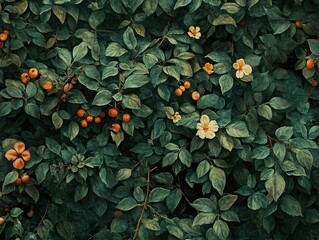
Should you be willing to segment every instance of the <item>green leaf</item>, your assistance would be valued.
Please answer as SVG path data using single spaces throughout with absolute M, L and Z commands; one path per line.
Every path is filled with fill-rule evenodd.
M 284 98 L 278 97 L 273 97 L 269 102 L 270 106 L 275 109 L 278 110 L 283 110 L 288 108 L 289 106 L 290 108 L 290 103 L 286 100 Z
M 55 139 L 47 137 L 46 136 L 45 141 L 46 145 L 50 151 L 54 153 L 59 155 L 61 151 L 61 147 L 58 142 Z
M 211 200 L 212 199 L 206 198 L 199 198 L 195 200 L 191 205 L 193 207 L 198 211 L 209 213 L 210 213 L 216 210 L 217 206 L 218 205 Z
M 10 210 L 10 215 L 12 218 L 16 218 L 24 212 L 21 208 L 17 207 L 15 207 Z
M 176 5 L 175 3 L 174 10 L 176 10 L 178 8 L 187 6 L 189 4 L 193 1 L 191 0 L 177 0 Z
M 219 239 L 224 240 L 226 240 L 229 234 L 229 228 L 226 222 L 225 222 L 221 220 L 216 220 L 213 226 L 213 229 L 215 233 L 219 238 Z
M 248 197 L 248 202 L 247 204 L 249 208 L 253 210 L 257 210 L 261 208 L 266 208 L 267 206 L 267 200 L 265 195 L 261 193 L 257 192 Z
M 169 195 L 170 191 L 170 190 L 160 187 L 156 187 L 158 188 L 155 188 L 150 192 L 149 197 L 149 202 L 160 202 L 162 201 Z
M 56 226 L 57 231 L 61 237 L 65 240 L 68 240 L 73 238 L 73 227 L 71 222 L 65 220 L 61 220 L 63 221 L 58 222 Z
M 202 212 L 198 214 L 197 214 L 193 221 L 193 222 L 192 226 L 194 227 L 199 225 L 200 226 L 206 224 L 210 224 L 214 223 L 216 218 L 216 214 L 214 213 L 206 213 Z
M 216 167 L 212 167 L 209 174 L 209 178 L 211 182 L 213 187 L 217 190 L 220 195 L 223 195 L 223 192 L 226 185 L 226 176 L 225 172 L 221 169 Z
M 9 95 L 14 98 L 23 98 L 23 95 L 21 90 L 15 87 L 8 87 L 7 86 L 6 91 L 8 94 Z
M 93 100 L 92 103 L 92 105 L 100 106 L 104 106 L 108 104 L 112 101 L 112 93 L 110 91 L 106 90 L 100 90 L 96 95 Z
M 299 163 L 308 170 L 311 170 L 313 164 L 313 160 L 314 160 L 312 155 L 310 151 L 306 149 L 301 149 L 301 150 L 297 152 L 296 156 Z
M 235 137 L 249 137 L 249 132 L 246 123 L 242 121 L 239 121 L 232 123 L 226 126 L 226 131 L 230 136 Z
M 222 212 L 222 214 L 220 216 L 222 219 L 228 222 L 240 222 L 239 218 L 237 213 L 231 210 L 227 210 L 229 211 Z
M 129 50 L 134 50 L 136 48 L 137 44 L 137 40 L 134 33 L 133 29 L 130 27 L 129 26 L 123 34 L 123 40 L 125 44 Z
M 26 91 L 28 98 L 32 98 L 33 97 L 37 94 L 38 90 L 35 84 L 31 82 L 29 82 L 26 88 Z
M 275 202 L 277 202 L 279 198 L 283 193 L 285 189 L 286 185 L 286 183 L 284 179 L 280 174 L 276 172 L 276 173 L 271 176 L 265 183 L 265 187 L 268 192 L 273 198 Z
M 141 222 L 142 222 L 143 226 L 147 229 L 148 229 L 152 231 L 157 231 L 161 230 L 161 228 L 158 222 L 159 221 L 157 221 L 153 219 L 149 219 L 143 218 Z
M 268 120 L 271 120 L 273 115 L 272 114 L 272 110 L 269 106 L 264 104 L 265 105 L 259 105 L 257 108 L 258 115 L 263 117 Z
M 303 216 L 301 206 L 299 202 L 293 197 L 289 195 L 285 195 L 287 196 L 283 196 L 280 201 L 280 206 L 281 210 L 291 216 L 295 217 L 299 216 Z
M 35 186 L 28 186 L 25 188 L 25 192 L 33 199 L 35 203 L 37 203 L 40 197 L 40 194 L 38 190 Z
M 18 172 L 16 171 L 12 171 L 10 172 L 7 174 L 6 174 L 3 184 L 3 186 L 6 186 L 14 182 L 15 182 L 15 181 L 19 176 Z
M 125 48 L 123 48 L 120 44 L 116 42 L 111 42 L 113 43 L 110 43 L 107 47 L 105 51 L 105 55 L 108 57 L 119 57 L 123 55 L 128 52 Z
M 224 196 L 220 199 L 219 198 L 218 205 L 220 210 L 223 211 L 229 210 L 231 208 L 238 198 L 238 196 L 236 195 L 230 194 L 228 194 Z
M 75 189 L 74 201 L 76 202 L 82 199 L 86 196 L 88 192 L 88 188 L 87 184 L 83 183 L 85 184 L 78 184 Z
M 117 181 L 122 181 L 127 179 L 131 177 L 132 171 L 132 169 L 126 168 L 122 168 L 124 169 L 120 169 L 117 173 L 116 178 Z
M 170 193 L 166 199 L 166 205 L 170 212 L 173 213 L 177 207 L 181 200 L 183 195 L 181 190 L 178 188 L 177 188 L 170 192 Z
M 12 110 L 12 106 L 10 102 L 1 102 L 0 105 L 0 117 L 2 117 L 8 115 Z
M 56 48 L 57 51 L 59 56 L 64 63 L 68 66 L 71 66 L 72 58 L 71 54 L 69 50 L 64 48 Z
M 215 26 L 222 25 L 232 25 L 236 26 L 236 23 L 234 19 L 230 16 L 226 14 L 222 14 L 220 15 L 216 18 L 214 20 L 212 24 Z
M 127 211 L 131 210 L 136 207 L 138 206 L 138 205 L 135 199 L 131 197 L 126 197 L 128 198 L 123 198 L 116 206 L 116 208 L 123 211 Z
M 219 79 L 219 83 L 222 93 L 223 94 L 227 92 L 232 89 L 233 85 L 233 78 L 229 75 L 222 75 Z
M 262 147 L 258 147 L 253 150 L 252 155 L 251 157 L 257 159 L 264 159 L 269 156 L 269 155 L 271 151 L 268 147 L 264 146 L 260 146 Z
M 35 170 L 35 173 L 37 181 L 39 184 L 43 182 L 46 178 L 46 176 L 49 170 L 49 165 L 46 161 L 45 163 L 40 163 Z
M 87 101 L 84 95 L 81 91 L 77 89 L 73 89 L 70 96 L 68 98 L 68 102 L 76 104 L 80 104 L 87 103 Z
M 211 108 L 222 109 L 225 105 L 225 101 L 222 97 L 221 99 L 217 94 L 206 94 L 200 98 L 197 102 L 197 108 L 202 109 Z
M 131 94 L 127 95 L 123 95 L 122 104 L 123 108 L 136 109 L 140 109 L 141 107 L 141 101 L 139 97 L 135 94 Z
M 71 140 L 72 140 L 77 136 L 79 132 L 79 128 L 78 124 L 74 122 L 70 122 L 67 127 L 67 129 L 66 136 Z
M 167 225 L 166 227 L 169 233 L 175 237 L 179 239 L 183 239 L 184 235 L 182 230 L 177 226 L 173 225 Z
M 319 55 L 319 41 L 316 39 L 307 39 L 308 44 L 311 52 L 313 53 L 311 54 L 318 55 Z
M 54 112 L 52 115 L 52 122 L 55 128 L 56 129 L 57 129 L 61 128 L 63 124 L 63 120 L 59 115 L 57 112 Z
M 319 126 L 312 126 L 309 131 L 309 135 L 308 136 L 310 140 L 312 140 L 316 139 L 319 135 Z
M 73 57 L 73 61 L 76 62 L 82 59 L 88 52 L 88 50 L 87 43 L 83 42 L 73 48 L 73 54 L 72 52 Z
M 277 142 L 276 142 L 273 147 L 273 151 L 275 155 L 278 159 L 279 160 L 282 162 L 284 159 L 286 155 L 286 146 L 284 144 Z
M 113 141 L 115 142 L 117 147 L 119 146 L 124 139 L 124 135 L 123 131 L 121 131 L 117 133 L 116 133 L 112 131 L 111 132 L 111 136 Z
M 285 126 L 278 128 L 275 132 L 275 134 L 278 139 L 278 140 L 282 141 L 286 141 L 290 139 L 292 137 L 293 133 L 293 127 L 290 127 Z
M 28 103 L 25 107 L 25 112 L 29 115 L 35 118 L 41 119 L 40 118 L 40 110 L 38 106 L 39 105 L 37 105 L 33 103 Z
M 97 26 L 104 22 L 106 16 L 104 12 L 105 11 L 93 11 L 90 16 L 88 20 L 88 22 L 91 28 L 93 29 L 97 29 Z
M 163 69 L 164 73 L 175 78 L 175 79 L 179 81 L 180 79 L 180 69 L 176 66 L 164 66 Z
M 192 162 L 192 157 L 189 151 L 183 148 L 179 153 L 179 158 L 182 164 L 187 165 L 185 166 L 190 167 Z
M 52 10 L 54 14 L 59 20 L 62 24 L 64 24 L 66 17 L 67 12 L 66 12 L 65 8 L 61 7 L 63 6 L 54 5 L 52 8 Z
M 134 88 L 138 88 L 146 84 L 150 81 L 149 77 L 148 77 L 145 75 L 138 74 L 134 74 L 130 76 L 125 80 L 125 82 L 123 88 L 125 89 Z
M 222 10 L 226 10 L 229 14 L 234 14 L 240 11 L 241 7 L 238 4 L 234 3 L 225 3 L 221 8 Z
M 197 177 L 200 178 L 207 174 L 208 173 L 210 169 L 210 165 L 208 161 L 206 160 L 202 161 L 201 161 L 197 167 L 196 170 Z

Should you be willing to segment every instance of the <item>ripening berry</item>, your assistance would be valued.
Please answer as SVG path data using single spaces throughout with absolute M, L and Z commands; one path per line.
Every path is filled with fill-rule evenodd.
M 53 88 L 53 86 L 52 82 L 48 81 L 44 81 L 46 82 L 43 82 L 41 86 L 43 90 L 44 89 L 46 92 L 50 92 Z
M 86 115 L 86 111 L 83 109 L 78 109 L 77 112 L 77 116 L 80 117 L 84 117 Z
M 2 49 L 4 45 L 4 42 L 0 41 L 0 49 Z
M 125 122 L 129 122 L 131 118 L 131 115 L 128 113 L 124 113 L 122 117 L 122 121 Z
M 26 174 L 24 174 L 21 178 L 21 182 L 24 183 L 25 183 L 29 182 L 30 178 L 30 176 Z
M 116 211 L 115 210 L 113 214 L 115 218 L 118 218 L 123 216 L 124 215 L 123 211 L 117 210 Z
M 29 68 L 28 74 L 31 79 L 34 79 L 38 77 L 38 70 L 35 68 L 31 68 L 30 70 Z
M 315 64 L 313 59 L 308 59 L 306 62 L 306 68 L 310 70 L 314 68 Z
M 302 24 L 304 24 L 299 20 L 295 22 L 295 24 L 296 28 L 302 28 Z
M 183 85 L 184 85 L 185 89 L 189 89 L 191 87 L 191 83 L 189 81 L 185 81 Z
M 8 34 L 7 34 L 3 32 L 3 33 L 0 34 L 0 41 L 4 41 L 3 42 L 7 40 L 8 36 Z
M 312 85 L 313 87 L 317 87 L 319 84 L 317 80 L 313 79 L 312 81 Z
M 31 218 L 33 216 L 34 212 L 32 208 L 31 208 L 27 214 L 26 213 L 27 217 Z
M 63 88 L 64 93 L 65 92 L 69 92 L 73 87 L 73 84 L 71 83 L 66 83 Z
M 112 126 L 111 130 L 116 133 L 117 133 L 121 131 L 121 127 L 120 124 L 116 123 L 113 123 Z
M 100 118 L 105 118 L 106 114 L 104 111 L 101 111 L 99 115 Z
M 86 119 L 83 119 L 83 121 L 82 119 L 80 123 L 81 127 L 86 128 L 88 125 L 88 123 Z
M 108 110 L 108 113 L 109 117 L 116 118 L 118 115 L 118 110 L 114 108 L 112 108 Z
M 18 177 L 15 181 L 14 184 L 15 186 L 19 186 L 20 185 L 22 181 L 21 178 Z
M 7 30 L 3 30 L 3 33 L 7 34 L 9 36 L 10 35 L 10 31 L 6 29 Z
M 101 117 L 98 116 L 94 118 L 94 122 L 96 123 L 100 123 L 101 121 Z
M 179 88 L 178 87 L 175 91 L 175 95 L 177 96 L 181 96 L 183 93 L 183 91 Z
M 30 78 L 28 74 L 28 73 L 25 72 L 21 74 L 20 77 L 20 81 L 24 83 L 26 85 L 30 82 Z
M 185 87 L 181 85 L 180 87 L 179 85 L 179 89 L 183 90 L 181 91 L 184 92 L 185 92 L 186 88 Z
M 88 123 L 93 121 L 93 116 L 89 115 L 86 117 L 86 120 Z
M 198 100 L 200 99 L 200 93 L 196 91 L 192 92 L 192 96 L 191 94 L 193 100 L 197 101 Z
M 0 225 L 3 225 L 5 223 L 5 219 L 2 217 L 0 217 Z

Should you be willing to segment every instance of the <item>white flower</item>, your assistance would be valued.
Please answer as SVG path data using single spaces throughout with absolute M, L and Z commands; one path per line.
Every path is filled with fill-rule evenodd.
M 180 119 L 181 121 L 181 114 L 180 116 L 179 112 L 175 112 L 174 115 L 173 115 L 169 118 L 174 122 L 172 123 L 177 123 Z
M 244 59 L 240 58 L 242 59 L 238 59 L 233 65 L 233 67 L 236 71 L 237 69 L 236 73 L 236 77 L 238 78 L 242 78 L 245 76 L 243 75 L 248 75 L 252 73 L 252 67 L 249 65 L 245 63 Z
M 197 127 L 196 125 L 197 131 L 196 136 L 200 136 L 198 137 L 202 139 L 208 138 L 209 139 L 213 139 L 215 136 L 215 132 L 217 132 L 219 128 L 218 123 L 214 120 L 210 120 L 208 116 L 206 115 L 202 115 L 200 121 L 200 123 L 197 123 Z
M 197 27 L 191 26 L 189 28 L 188 35 L 193 38 L 198 39 L 201 37 L 200 28 L 201 27 L 195 26 Z

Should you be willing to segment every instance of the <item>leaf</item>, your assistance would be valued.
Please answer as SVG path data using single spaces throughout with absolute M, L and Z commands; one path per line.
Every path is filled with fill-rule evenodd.
M 52 8 L 52 10 L 54 14 L 59 20 L 62 24 L 64 24 L 66 17 L 66 12 L 65 8 L 61 7 L 63 6 L 54 5 Z
M 111 42 L 113 43 L 110 43 L 107 47 L 105 51 L 105 55 L 109 57 L 119 57 L 123 55 L 128 52 L 125 48 L 123 48 L 120 44 L 116 42 Z
M 286 155 L 286 146 L 284 144 L 277 142 L 276 142 L 273 147 L 273 151 L 275 155 L 278 159 L 279 160 L 282 162 L 284 159 Z
M 296 156 L 299 163 L 308 170 L 311 170 L 313 163 L 313 156 L 309 150 L 305 149 L 301 149 L 301 150 L 297 152 Z
M 73 238 L 73 228 L 72 223 L 68 222 L 70 221 L 63 220 L 59 222 L 58 222 L 56 226 L 57 231 L 61 237 L 65 240 L 68 240 Z
M 46 176 L 49 170 L 49 165 L 46 161 L 45 163 L 40 163 L 37 167 L 35 171 L 35 173 L 37 181 L 39 184 L 43 182 L 46 178 Z
M 281 210 L 291 216 L 295 217 L 299 216 L 303 216 L 301 206 L 299 202 L 293 197 L 289 195 L 285 195 L 287 196 L 283 196 L 280 201 L 280 206 Z
M 239 218 L 237 213 L 231 210 L 227 210 L 229 211 L 222 212 L 222 214 L 220 216 L 222 219 L 228 222 L 240 222 Z
M 72 140 L 77 136 L 79 132 L 79 128 L 78 124 L 77 124 L 74 122 L 70 122 L 68 126 L 67 125 L 67 130 L 66 134 L 69 139 Z
M 217 94 L 206 94 L 200 98 L 197 102 L 197 108 L 201 109 L 205 109 L 210 107 L 211 108 L 222 109 L 225 105 L 225 101 L 222 97 L 221 99 Z
M 39 105 L 37 105 L 33 103 L 28 103 L 25 107 L 25 112 L 29 115 L 35 118 L 41 119 L 40 118 L 40 110 L 38 106 Z
M 182 230 L 177 226 L 173 225 L 167 225 L 166 227 L 169 233 L 175 237 L 179 239 L 183 239 L 184 235 Z
M 268 147 L 264 146 L 260 146 L 262 147 L 258 147 L 253 150 L 252 155 L 251 157 L 257 159 L 264 159 L 269 156 L 269 155 L 271 151 Z
M 173 213 L 177 207 L 180 202 L 182 198 L 182 191 L 178 188 L 177 188 L 170 192 L 170 193 L 166 199 L 166 203 L 167 207 L 171 213 Z
M 230 194 L 228 194 L 224 196 L 220 199 L 219 198 L 218 205 L 220 210 L 223 211 L 229 210 L 231 208 L 238 198 L 238 196 L 236 195 Z
M 52 138 L 46 137 L 45 140 L 46 145 L 50 151 L 54 153 L 59 155 L 61 150 L 61 146 L 59 144 L 56 140 Z
M 116 208 L 123 211 L 127 211 L 131 210 L 136 207 L 138 206 L 138 205 L 135 199 L 131 197 L 126 197 L 128 198 L 123 198 L 116 206 Z
M 248 197 L 248 202 L 247 204 L 249 208 L 253 210 L 257 210 L 261 208 L 266 208 L 267 206 L 267 201 L 266 196 L 262 193 L 257 192 Z
M 230 136 L 235 137 L 249 137 L 249 132 L 246 123 L 242 121 L 239 121 L 232 123 L 226 126 L 226 131 Z
M 200 226 L 206 224 L 210 224 L 214 223 L 216 218 L 216 214 L 214 213 L 206 213 L 200 212 L 202 213 L 197 214 L 193 221 L 192 227 L 193 225 L 193 227 L 198 226 Z
M 61 128 L 63 124 L 63 120 L 59 115 L 57 112 L 54 112 L 52 115 L 52 122 L 55 128 L 56 129 L 57 129 Z
M 286 109 L 289 107 L 290 107 L 290 103 L 286 100 L 284 98 L 278 97 L 274 97 L 269 101 L 269 105 L 273 108 L 277 110 L 281 110 Z
M 158 188 L 155 188 L 150 192 L 149 197 L 149 202 L 160 202 L 162 201 L 169 195 L 170 191 L 170 190 L 160 187 L 156 187 Z
M 190 167 L 192 162 L 192 157 L 189 151 L 183 148 L 179 153 L 179 158 L 182 164 L 188 166 L 186 167 Z
M 134 88 L 138 88 L 146 84 L 150 81 L 149 77 L 145 75 L 136 74 L 132 74 L 134 75 L 129 76 L 125 81 L 123 88 L 125 89 Z
M 201 161 L 197 167 L 196 170 L 197 177 L 200 178 L 207 174 L 208 173 L 210 169 L 210 165 L 208 161 L 206 160 L 202 161 Z
M 222 14 L 220 15 L 216 18 L 214 19 L 212 24 L 215 26 L 222 25 L 232 25 L 236 26 L 236 23 L 234 19 L 230 16 L 226 14 Z
M 282 141 L 286 141 L 290 139 L 292 137 L 293 133 L 293 127 L 290 127 L 285 126 L 278 128 L 275 132 L 275 134 L 278 139 L 278 140 Z
M 141 107 L 141 101 L 139 97 L 135 94 L 131 94 L 127 95 L 123 95 L 122 104 L 123 108 L 136 109 L 140 109 Z
M 257 107 L 258 116 L 259 115 L 263 117 L 268 120 L 271 120 L 272 118 L 272 112 L 271 108 L 267 105 L 261 105 Z
M 120 169 L 117 173 L 116 178 L 117 181 L 122 181 L 127 179 L 131 177 L 132 171 L 132 169 L 126 168 L 122 168 L 124 169 Z
M 159 221 L 157 221 L 153 219 L 149 219 L 143 218 L 141 222 L 142 222 L 143 226 L 147 229 L 154 231 L 158 231 L 162 229 L 161 228 L 158 222 Z
M 315 39 L 307 39 L 308 44 L 311 52 L 313 53 L 311 54 L 318 55 L 319 55 L 319 41 Z
M 221 169 L 216 167 L 212 167 L 209 174 L 209 178 L 211 182 L 213 187 L 217 190 L 220 195 L 223 195 L 223 192 L 226 185 L 226 177 L 225 172 Z
M 15 207 L 11 209 L 10 212 L 10 217 L 15 218 L 16 218 L 24 212 L 21 208 L 17 207 Z
M 276 173 L 271 176 L 265 183 L 265 187 L 268 192 L 273 198 L 275 202 L 277 202 L 279 198 L 283 193 L 285 189 L 286 185 L 286 183 L 284 179 L 280 174 L 276 172 Z
M 195 200 L 191 205 L 193 207 L 198 211 L 209 213 L 210 213 L 216 210 L 217 206 L 218 205 L 211 200 L 212 199 L 206 198 L 199 198 Z
M 145 27 L 141 24 L 134 24 L 134 29 L 137 34 L 143 37 L 145 37 Z
M 88 52 L 88 50 L 87 43 L 83 42 L 81 42 L 81 43 L 73 48 L 73 54 L 72 52 L 73 57 L 73 61 L 76 62 L 82 59 Z
M 136 48 L 137 44 L 137 40 L 134 34 L 134 32 L 132 28 L 131 27 L 127 27 L 126 31 L 123 34 L 123 40 L 125 44 L 129 50 L 134 50 Z
M 71 66 L 72 58 L 71 54 L 69 50 L 64 48 L 56 48 L 57 51 L 59 56 L 64 63 L 68 66 Z
M 1 102 L 0 105 L 0 117 L 2 117 L 8 115 L 12 110 L 12 106 L 10 102 Z
M 178 8 L 187 6 L 189 4 L 193 1 L 191 0 L 177 0 L 176 5 L 175 3 L 174 10 L 176 10 Z
M 233 78 L 229 75 L 222 75 L 219 79 L 219 83 L 222 93 L 223 94 L 227 92 L 232 89 L 233 85 Z
M 219 238 L 219 239 L 224 240 L 226 240 L 229 234 L 229 229 L 228 224 L 221 220 L 216 220 L 213 226 L 213 229 L 215 233 Z
M 37 203 L 40 197 L 40 194 L 38 190 L 35 186 L 28 186 L 24 189 L 27 194 L 33 199 L 35 203 Z
M 312 126 L 309 131 L 309 139 L 312 140 L 316 139 L 319 135 L 319 127 L 318 125 L 316 126 Z
M 92 105 L 100 106 L 104 106 L 108 104 L 112 101 L 112 93 L 110 91 L 106 90 L 100 90 L 96 95 L 93 100 L 92 103 Z
M 3 186 L 6 186 L 10 184 L 15 182 L 15 181 L 19 176 L 18 172 L 16 171 L 12 171 L 10 172 L 7 174 L 6 174 L 3 184 Z
M 82 199 L 86 196 L 88 192 L 88 188 L 87 184 L 83 183 L 85 184 L 78 184 L 75 189 L 74 200 L 76 202 Z

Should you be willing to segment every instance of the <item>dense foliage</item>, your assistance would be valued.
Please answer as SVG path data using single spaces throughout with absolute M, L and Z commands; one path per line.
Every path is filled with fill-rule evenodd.
M 274 1 L 268 0 L 90 0 L 0 0 L 0 170 L 0 239 L 102 239 L 138 239 L 142 240 L 171 239 L 213 240 L 218 239 L 317 239 L 319 235 L 319 91 L 318 83 L 319 75 L 319 0 Z

